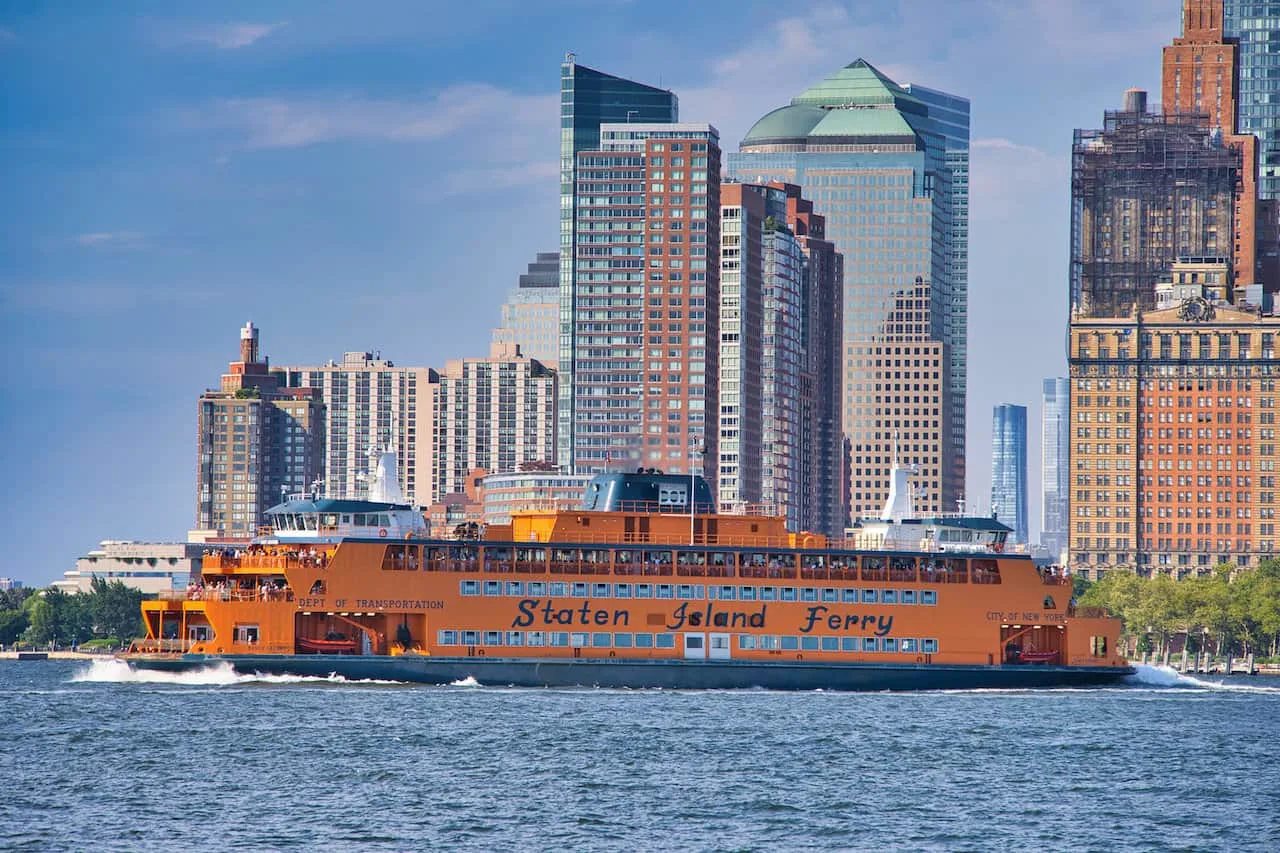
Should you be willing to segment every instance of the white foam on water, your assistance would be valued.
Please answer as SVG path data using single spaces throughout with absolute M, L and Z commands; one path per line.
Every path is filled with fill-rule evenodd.
M 183 686 L 231 686 L 257 683 L 279 685 L 303 684 L 399 685 L 405 682 L 377 679 L 348 679 L 334 672 L 324 676 L 279 675 L 259 673 L 238 674 L 229 663 L 221 662 L 194 669 L 172 672 L 133 668 L 125 661 L 117 659 L 93 660 L 87 669 L 79 671 L 70 680 L 74 682 L 164 684 Z
M 464 678 L 450 683 L 450 686 L 456 687 L 475 688 L 481 687 L 481 685 L 474 676 L 468 676 Z
M 1179 688 L 1250 693 L 1280 693 L 1280 687 L 1210 681 L 1181 673 L 1169 666 L 1135 664 L 1137 672 L 1126 679 L 1126 683 L 1137 686 L 1161 688 Z

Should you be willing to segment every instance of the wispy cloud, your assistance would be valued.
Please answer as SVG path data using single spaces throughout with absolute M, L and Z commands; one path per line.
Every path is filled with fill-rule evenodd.
M 97 249 L 130 250 L 144 248 L 144 236 L 141 232 L 127 231 L 117 231 L 115 232 L 91 232 L 78 235 L 74 238 L 74 242 L 81 247 Z
M 287 25 L 287 21 L 265 24 L 242 22 L 235 22 L 195 28 L 178 34 L 174 38 L 175 43 L 202 43 L 211 45 L 219 49 L 230 50 L 248 47 Z
M 419 100 L 375 99 L 357 95 L 292 98 L 247 98 L 218 100 L 206 109 L 185 111 L 179 120 L 188 129 L 226 131 L 240 137 L 240 143 L 247 148 L 292 148 L 337 141 L 376 140 L 415 142 L 436 140 L 474 130 L 477 139 L 491 138 L 496 130 L 508 141 L 539 131 L 551 132 L 555 125 L 557 99 L 553 96 L 519 94 L 487 84 L 465 84 L 447 88 L 434 96 Z

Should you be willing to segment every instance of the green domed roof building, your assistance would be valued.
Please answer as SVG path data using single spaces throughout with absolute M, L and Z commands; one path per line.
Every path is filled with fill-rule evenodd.
M 912 84 L 902 86 L 860 58 L 761 116 L 726 160 L 730 177 L 745 182 L 781 181 L 800 185 L 817 213 L 826 216 L 826 236 L 844 256 L 844 431 L 852 443 L 851 510 L 854 518 L 878 513 L 887 496 L 895 436 L 901 437 L 901 462 L 919 467 L 917 504 L 924 511 L 952 511 L 963 494 L 965 442 L 969 100 Z M 942 399 L 930 399 L 926 389 L 885 372 L 886 357 L 919 362 L 921 349 L 938 352 Z M 917 379 L 922 366 L 908 363 Z

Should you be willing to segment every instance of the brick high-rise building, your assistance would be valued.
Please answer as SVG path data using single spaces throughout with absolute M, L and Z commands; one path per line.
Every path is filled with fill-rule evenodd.
M 580 473 L 649 466 L 672 473 L 705 472 L 714 487 L 715 467 L 704 462 L 718 457 L 718 394 L 720 159 L 718 132 L 709 123 L 649 124 L 600 124 L 598 149 L 577 152 L 572 294 L 566 302 L 562 285 L 562 367 L 572 370 L 572 387 L 568 399 L 573 437 L 571 458 L 558 460 Z M 562 393 L 560 412 L 566 414 L 566 398 Z
M 576 465 L 576 361 L 578 336 L 575 331 L 577 309 L 579 258 L 577 254 L 579 216 L 578 152 L 600 149 L 602 124 L 634 122 L 638 124 L 673 123 L 678 120 L 678 99 L 672 92 L 615 76 L 576 63 L 576 55 L 568 53 L 560 68 L 560 249 L 559 282 L 560 291 L 558 376 L 559 384 L 557 460 L 562 467 Z M 598 230 L 590 239 L 602 237 Z
M 1097 318 L 1072 322 L 1070 336 L 1071 394 L 1071 477 L 1070 560 L 1074 571 L 1095 579 L 1114 567 L 1133 568 L 1145 576 L 1158 571 L 1179 577 L 1207 573 L 1220 561 L 1247 567 L 1276 554 L 1276 379 L 1280 372 L 1276 356 L 1280 318 L 1238 308 L 1214 295 L 1229 291 L 1216 282 L 1192 281 L 1202 263 L 1178 264 L 1161 288 L 1165 307 L 1124 318 Z M 1218 264 L 1220 281 L 1230 275 L 1224 260 Z
M 1217 252 L 1232 256 L 1235 282 L 1242 287 L 1252 284 L 1258 279 L 1257 258 L 1258 139 L 1252 133 L 1237 133 L 1237 96 L 1239 84 L 1239 48 L 1237 40 L 1225 36 L 1223 0 L 1184 0 L 1183 34 L 1163 49 L 1162 76 L 1163 111 L 1168 114 L 1199 116 L 1206 125 L 1221 131 L 1225 144 L 1239 150 L 1241 157 L 1238 188 L 1233 203 L 1234 219 L 1232 252 Z M 1183 255 L 1195 254 L 1184 250 Z
M 248 538 L 256 535 L 266 509 L 280 502 L 286 492 L 302 492 L 322 475 L 324 459 L 324 406 L 319 393 L 309 388 L 281 388 L 280 374 L 271 371 L 266 358 L 259 355 L 258 329 L 249 322 L 240 332 L 240 360 L 231 362 L 218 390 L 208 390 L 199 398 L 196 527 L 206 530 L 216 530 L 221 537 Z

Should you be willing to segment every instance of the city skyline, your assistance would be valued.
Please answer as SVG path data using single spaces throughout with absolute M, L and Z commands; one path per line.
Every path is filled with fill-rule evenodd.
M 225 335 L 249 318 L 267 331 L 277 363 L 322 364 L 336 352 L 381 350 L 403 365 L 433 365 L 483 350 L 501 300 L 529 259 L 556 234 L 556 65 L 565 49 L 576 49 L 584 62 L 677 92 L 683 116 L 717 125 L 725 150 L 734 150 L 752 121 L 826 73 L 863 55 L 897 80 L 938 84 L 969 98 L 975 108 L 971 167 L 969 448 L 986 446 L 980 412 L 997 398 L 1035 400 L 1040 377 L 1062 372 L 1065 307 L 1059 287 L 1065 266 L 1069 129 L 1086 125 L 1129 84 L 1158 91 L 1158 49 L 1178 27 L 1179 3 L 1149 1 L 1114 10 L 1106 3 L 1034 3 L 1016 9 L 905 3 L 864 11 L 828 6 L 796 14 L 762 3 L 728 16 L 721 5 L 691 10 L 680 35 L 666 33 L 662 6 L 584 11 L 566 28 L 552 15 L 517 13 L 483 26 L 471 14 L 421 16 L 409 5 L 388 4 L 375 19 L 329 8 L 308 16 L 294 3 L 201 11 L 206 17 L 128 17 L 101 10 L 76 16 L 55 9 L 0 18 L 0 65 L 10 83 L 12 108 L 0 128 L 8 161 L 22 164 L 7 198 L 5 252 L 0 257 L 4 328 L 12 353 L 34 357 L 41 369 L 8 374 L 2 387 L 5 466 L 15 481 L 5 530 L 17 544 L 0 573 L 38 585 L 62 575 L 79 553 L 104 537 L 179 539 L 191 523 L 187 494 L 195 424 L 189 403 L 226 362 Z M 54 530 L 36 507 L 63 502 L 72 483 L 98 499 Z M 971 450 L 967 488 L 974 509 L 990 462 Z M 498 121 L 528 144 L 499 153 L 489 126 Z M 633 44 L 593 51 L 622 22 L 638 35 Z M 127 49 L 105 56 L 88 48 L 103 37 Z M 1048 34 L 1048 49 L 1026 45 L 1030 33 Z

